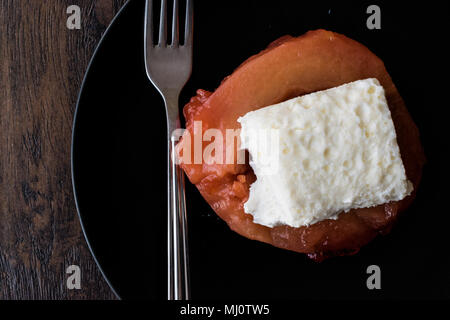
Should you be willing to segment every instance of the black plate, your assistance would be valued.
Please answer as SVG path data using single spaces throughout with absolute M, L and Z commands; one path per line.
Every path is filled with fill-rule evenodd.
M 428 161 L 416 200 L 404 215 L 391 234 L 378 238 L 354 256 L 333 258 L 322 263 L 315 263 L 301 254 L 282 250 L 244 238 L 231 231 L 215 214 L 192 185 L 187 182 L 187 208 L 189 217 L 192 282 L 193 299 L 246 298 L 341 299 L 354 298 L 434 298 L 450 296 L 450 267 L 446 234 L 450 214 L 442 211 L 443 185 L 438 178 L 443 162 L 440 156 L 442 137 L 439 124 L 440 114 L 433 109 L 427 96 L 436 85 L 428 72 L 431 67 L 425 58 L 433 57 L 433 13 L 411 5 L 382 3 L 382 30 L 368 30 L 366 24 L 368 2 L 341 4 L 323 1 L 277 1 L 267 2 L 255 1 L 197 1 L 195 9 L 195 43 L 193 76 L 181 95 L 180 106 L 184 105 L 198 88 L 212 90 L 244 60 L 263 49 L 272 41 L 285 34 L 300 35 L 311 29 L 324 28 L 342 33 L 363 43 L 383 59 L 420 130 Z M 145 75 L 143 56 L 143 23 L 144 1 L 132 0 L 123 9 L 102 40 L 90 65 L 79 98 L 74 127 L 73 146 L 73 179 L 79 213 L 86 237 L 103 273 L 119 296 L 125 299 L 139 298 L 164 299 L 166 279 L 165 260 L 166 173 L 165 118 L 162 100 Z M 382 290 L 368 290 L 366 286 L 366 268 L 374 263 L 382 269 Z

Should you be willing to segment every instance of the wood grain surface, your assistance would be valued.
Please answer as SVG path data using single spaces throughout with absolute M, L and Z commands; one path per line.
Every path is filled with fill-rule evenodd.
M 0 0 L 0 299 L 116 299 L 99 272 L 85 242 L 78 219 L 72 193 L 70 162 L 70 153 L 72 122 L 79 88 L 92 53 L 109 23 L 126 0 L 79 0 L 75 1 L 57 0 L 38 1 L 20 0 Z M 69 290 L 66 285 L 66 268 L 73 264 L 81 267 L 81 289 Z M 67 7 L 74 4 L 81 8 L 81 29 L 70 30 L 66 27 Z

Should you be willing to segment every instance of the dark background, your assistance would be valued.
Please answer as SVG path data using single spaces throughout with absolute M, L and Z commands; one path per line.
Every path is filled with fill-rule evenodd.
M 272 41 L 285 34 L 300 35 L 310 29 L 323 28 L 342 33 L 366 45 L 383 60 L 419 128 L 428 160 L 417 198 L 390 235 L 378 238 L 354 256 L 334 258 L 318 264 L 299 254 L 282 250 L 243 238 L 232 232 L 214 214 L 192 185 L 187 186 L 193 299 L 248 298 L 332 299 L 445 298 L 450 297 L 450 260 L 448 254 L 448 218 L 445 205 L 445 156 L 448 135 L 445 115 L 448 104 L 442 97 L 446 92 L 447 59 L 443 44 L 447 41 L 444 15 L 447 9 L 438 3 L 416 6 L 408 2 L 264 1 L 196 1 L 194 68 L 193 74 L 181 97 L 182 105 L 200 88 L 212 90 L 245 59 L 263 49 Z M 2 38 L 2 74 L 0 126 L 0 298 L 113 298 L 100 276 L 83 242 L 73 203 L 70 184 L 70 129 L 77 91 L 90 55 L 105 26 L 119 6 L 118 1 L 81 2 L 83 25 L 81 30 L 72 31 L 65 29 L 65 2 L 13 5 L 11 1 L 3 1 L 0 16 Z M 90 69 L 80 101 L 74 148 L 75 178 L 81 216 L 94 252 L 118 293 L 124 298 L 164 298 L 165 278 L 164 259 L 165 165 L 165 120 L 161 99 L 145 77 L 141 50 L 143 1 L 133 0 L 124 10 L 104 40 Z M 64 266 L 78 263 L 82 268 L 82 291 L 72 292 L 65 289 Z M 369 291 L 366 287 L 366 267 L 372 264 L 380 265 L 382 273 L 382 291 Z M 382 30 L 368 30 L 366 9 L 369 4 L 379 4 L 382 14 Z M 62 19 L 50 18 L 58 14 Z
M 78 91 L 91 56 L 102 34 L 125 0 L 80 0 L 74 1 L 54 0 L 48 1 L 0 0 L 0 299 L 115 299 L 113 294 L 99 272 L 83 238 L 73 199 L 70 168 L 70 152 L 72 123 Z M 72 264 L 81 266 L 82 290 L 67 290 L 65 269 Z M 66 8 L 74 3 L 81 8 L 81 30 L 68 30 L 66 26 Z

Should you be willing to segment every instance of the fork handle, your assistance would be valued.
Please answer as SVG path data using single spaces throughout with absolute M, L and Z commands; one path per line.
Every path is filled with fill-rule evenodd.
M 185 194 L 184 173 L 180 166 L 176 163 L 175 159 L 176 155 L 175 148 L 177 142 L 171 131 L 168 131 L 168 183 L 168 254 L 168 300 L 187 300 L 190 298 L 189 277 L 188 245 L 187 240 L 187 221 L 185 205 Z

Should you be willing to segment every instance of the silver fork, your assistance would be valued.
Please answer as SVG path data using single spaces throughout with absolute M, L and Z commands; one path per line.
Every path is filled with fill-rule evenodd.
M 168 153 L 167 160 L 168 194 L 168 293 L 168 300 L 186 300 L 190 298 L 187 233 L 187 224 L 185 206 L 184 183 L 184 176 L 182 170 L 175 160 L 175 148 L 177 137 L 173 132 L 180 127 L 180 122 L 178 102 L 180 92 L 191 75 L 192 67 L 193 25 L 193 0 L 187 0 L 186 11 L 184 45 L 179 43 L 178 0 L 173 0 L 172 25 L 172 32 L 170 45 L 167 40 L 167 0 L 161 0 L 161 6 L 158 43 L 154 46 L 153 35 L 153 0 L 146 0 L 145 17 L 144 44 L 145 63 L 147 76 L 163 97 L 165 103 L 167 122 Z

